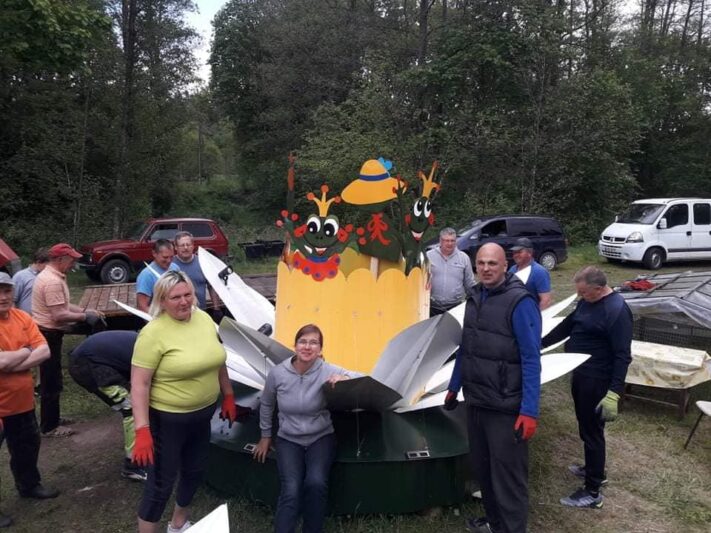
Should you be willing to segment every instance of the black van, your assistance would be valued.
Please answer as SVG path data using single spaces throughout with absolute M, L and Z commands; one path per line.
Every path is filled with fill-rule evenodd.
M 529 238 L 534 246 L 534 259 L 547 269 L 551 270 L 567 259 L 567 242 L 561 224 L 555 219 L 550 217 L 535 215 L 496 215 L 482 217 L 474 220 L 467 226 L 457 231 L 457 247 L 470 255 L 474 266 L 476 253 L 480 246 L 489 242 L 494 242 L 502 246 L 506 251 L 508 264 L 513 264 L 511 248 L 517 239 L 523 237 Z

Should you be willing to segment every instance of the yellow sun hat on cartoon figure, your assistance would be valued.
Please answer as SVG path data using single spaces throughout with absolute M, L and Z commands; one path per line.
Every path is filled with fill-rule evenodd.
M 398 186 L 398 180 L 390 176 L 389 169 L 391 163 L 381 159 L 375 159 L 367 160 L 362 166 L 359 173 L 359 177 L 344 188 L 341 194 L 342 199 L 346 202 L 353 205 L 365 205 L 381 203 L 394 199 L 397 195 L 395 191 Z

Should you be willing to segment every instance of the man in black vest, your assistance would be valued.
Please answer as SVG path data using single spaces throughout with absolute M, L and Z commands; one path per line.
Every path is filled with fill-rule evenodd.
M 487 517 L 467 520 L 467 529 L 480 533 L 526 533 L 528 511 L 528 441 L 536 432 L 540 389 L 540 356 L 541 316 L 537 303 L 518 278 L 506 272 L 507 264 L 504 250 L 498 244 L 488 243 L 480 248 L 476 257 L 476 268 L 480 283 L 475 286 L 466 305 L 460 351 L 462 382 L 467 409 L 468 434 L 475 476 L 481 485 L 482 498 Z
M 633 325 L 633 316 L 623 297 L 608 286 L 605 274 L 598 267 L 588 266 L 576 273 L 573 279 L 580 299 L 574 311 L 570 314 L 542 340 L 542 346 L 549 346 L 569 337 L 565 345 L 565 351 L 591 354 L 590 358 L 572 372 L 572 394 L 579 427 L 579 433 L 584 445 L 585 465 L 573 464 L 568 469 L 576 476 L 584 479 L 584 486 L 559 501 L 565 506 L 599 508 L 604 504 L 600 489 L 607 481 L 605 472 L 606 446 L 604 431 L 606 421 L 613 421 L 617 416 L 619 398 L 623 391 L 627 370 L 631 360 L 631 345 Z

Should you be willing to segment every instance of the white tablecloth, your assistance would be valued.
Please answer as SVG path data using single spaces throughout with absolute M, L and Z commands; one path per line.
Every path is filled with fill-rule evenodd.
M 632 341 L 632 362 L 629 367 L 626 379 L 626 383 L 672 389 L 686 389 L 711 379 L 711 359 L 708 353 L 702 350 L 677 347 L 641 341 Z

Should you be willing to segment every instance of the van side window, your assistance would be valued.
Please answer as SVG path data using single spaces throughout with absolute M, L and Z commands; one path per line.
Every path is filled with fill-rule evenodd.
M 550 236 L 563 237 L 563 231 L 560 225 L 556 220 L 550 219 L 541 219 L 539 222 L 540 225 L 539 230 L 540 234 L 544 236 Z
M 481 238 L 500 236 L 507 236 L 506 221 L 504 220 L 498 220 L 485 225 L 480 231 Z
M 665 214 L 667 221 L 667 228 L 671 228 L 676 226 L 685 225 L 689 222 L 689 212 L 687 204 L 678 204 L 670 207 Z
M 703 203 L 695 203 L 693 206 L 693 220 L 694 224 L 699 225 L 711 225 L 711 204 Z
M 537 228 L 537 220 L 525 219 L 512 219 L 508 221 L 509 232 L 509 236 L 514 238 L 525 237 L 532 237 L 538 235 Z

